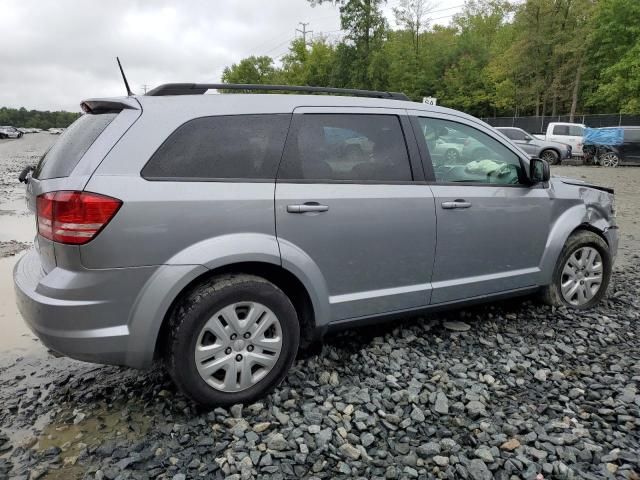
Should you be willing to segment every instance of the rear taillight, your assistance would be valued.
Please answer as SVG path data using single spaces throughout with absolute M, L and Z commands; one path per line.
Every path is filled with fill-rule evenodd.
M 89 242 L 103 229 L 114 216 L 122 204 L 120 200 L 106 196 L 88 192 L 70 191 L 58 191 L 43 194 L 37 197 L 37 217 L 38 233 L 44 237 L 59 243 L 79 245 Z

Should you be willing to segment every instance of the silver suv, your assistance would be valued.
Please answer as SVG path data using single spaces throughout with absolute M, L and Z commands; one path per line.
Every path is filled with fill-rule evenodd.
M 287 94 L 202 94 L 211 88 L 250 90 L 251 86 L 169 84 L 141 96 L 83 101 L 84 115 L 67 130 L 31 173 L 23 172 L 28 202 L 37 217 L 38 234 L 34 247 L 16 265 L 14 275 L 18 306 L 30 328 L 51 350 L 85 361 L 145 368 L 162 359 L 179 388 L 197 402 L 207 405 L 226 405 L 255 400 L 282 382 L 298 351 L 331 329 L 539 291 L 548 303 L 581 309 L 591 307 L 605 295 L 618 243 L 613 191 L 570 179 L 550 178 L 547 163 L 528 155 L 485 123 L 458 111 L 410 102 L 402 94 L 299 87 L 254 87 L 294 91 Z M 435 147 L 440 132 L 453 130 L 465 143 L 483 145 L 482 155 L 448 162 Z M 303 89 L 340 95 L 299 95 Z

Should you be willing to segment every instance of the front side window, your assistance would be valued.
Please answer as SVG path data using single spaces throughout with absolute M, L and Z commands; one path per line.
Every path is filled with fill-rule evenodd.
M 287 114 L 266 114 L 262 115 L 238 115 L 205 117 L 192 120 L 184 124 L 171 134 L 154 154 L 142 170 L 142 176 L 149 180 L 180 179 L 184 180 L 231 179 L 274 179 L 278 163 L 281 156 L 291 116 Z
M 528 135 L 523 131 L 521 130 L 515 130 L 515 129 L 510 131 L 510 132 L 512 136 L 508 137 L 510 138 L 517 141 L 525 141 Z
M 436 181 L 441 183 L 460 182 L 466 182 L 484 184 L 519 184 L 524 177 L 524 173 L 518 156 L 504 145 L 488 135 L 467 125 L 446 120 L 423 117 L 419 117 L 418 122 L 421 132 L 424 136 L 434 170 Z M 451 142 L 452 138 L 462 139 L 461 143 Z
M 372 181 L 387 182 L 413 180 L 405 141 L 399 118 L 394 115 L 360 114 L 300 114 L 289 138 L 278 177 L 283 179 L 300 180 L 318 180 L 364 182 Z
M 624 141 L 627 142 L 640 142 L 640 129 L 625 129 L 624 132 Z

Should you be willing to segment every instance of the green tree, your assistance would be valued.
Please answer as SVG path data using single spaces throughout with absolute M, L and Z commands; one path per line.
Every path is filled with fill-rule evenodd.
M 341 28 L 346 32 L 345 40 L 336 54 L 338 78 L 339 83 L 348 79 L 347 86 L 354 88 L 372 88 L 373 83 L 380 84 L 379 74 L 380 58 L 373 67 L 374 53 L 383 47 L 386 32 L 388 28 L 386 20 L 380 7 L 385 0 L 338 0 L 333 2 L 339 6 Z M 320 4 L 327 0 L 309 0 L 312 5 Z
M 625 113 L 640 113 L 640 3 L 636 0 L 600 0 L 596 6 L 588 40 L 589 48 L 587 52 L 585 69 L 588 76 L 588 93 L 587 103 L 597 110 L 619 111 Z
M 278 72 L 273 63 L 273 58 L 266 56 L 251 56 L 242 60 L 238 64 L 234 64 L 230 67 L 226 67 L 223 71 L 222 78 L 223 82 L 228 83 L 253 84 L 266 84 L 275 83 L 278 76 Z

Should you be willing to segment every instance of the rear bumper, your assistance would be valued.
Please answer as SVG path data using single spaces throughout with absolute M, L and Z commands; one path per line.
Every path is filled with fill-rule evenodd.
M 37 337 L 51 350 L 76 359 L 90 362 L 138 367 L 138 362 L 131 360 L 130 353 L 131 338 L 129 325 L 130 317 L 139 293 L 158 267 L 147 267 L 72 271 L 57 267 L 44 274 L 38 253 L 32 248 L 16 265 L 13 273 L 17 304 L 24 320 Z

